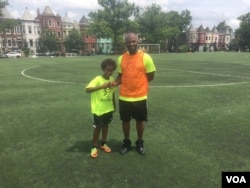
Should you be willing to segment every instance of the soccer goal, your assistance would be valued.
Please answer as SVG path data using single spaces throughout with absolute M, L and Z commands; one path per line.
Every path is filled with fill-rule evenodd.
M 141 50 L 142 50 L 150 54 L 160 54 L 160 44 L 138 44 L 138 49 Z

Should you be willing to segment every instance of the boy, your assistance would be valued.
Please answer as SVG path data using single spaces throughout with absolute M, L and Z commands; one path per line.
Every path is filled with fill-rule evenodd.
M 91 150 L 90 156 L 95 159 L 98 155 L 98 143 L 100 131 L 102 130 L 102 136 L 100 148 L 108 153 L 111 152 L 111 148 L 106 144 L 107 135 L 108 131 L 108 126 L 111 122 L 113 117 L 113 113 L 115 110 L 115 96 L 114 94 L 115 88 L 110 86 L 114 79 L 111 75 L 116 68 L 116 62 L 112 59 L 104 59 L 101 64 L 101 68 L 103 72 L 103 75 L 96 76 L 86 87 L 86 92 L 91 94 L 91 111 L 93 115 L 94 125 L 93 123 L 94 128 L 93 135 L 93 147 Z

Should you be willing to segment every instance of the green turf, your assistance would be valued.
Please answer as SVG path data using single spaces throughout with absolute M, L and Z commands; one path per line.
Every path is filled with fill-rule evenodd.
M 250 126 L 249 112 L 250 108 L 250 53 L 188 53 L 186 54 L 171 54 L 153 55 L 157 70 L 149 91 L 149 121 L 146 125 L 144 138 L 146 150 L 146 156 L 140 156 L 134 149 L 122 157 L 118 152 L 123 138 L 119 114 L 116 112 L 109 131 L 108 140 L 113 152 L 109 154 L 99 151 L 98 159 L 90 159 L 89 154 L 91 145 L 92 133 L 90 106 L 90 95 L 85 93 L 84 87 L 96 74 L 101 74 L 100 63 L 105 57 L 117 58 L 117 56 L 104 56 L 64 58 L 42 58 L 0 59 L 0 113 L 1 117 L 0 130 L 0 187 L 7 188 L 67 188 L 72 187 L 95 188 L 99 187 L 128 188 L 149 188 L 153 187 L 186 188 L 200 187 L 205 188 L 221 188 L 221 171 L 250 171 Z M 134 123 L 131 129 L 131 139 L 133 143 L 137 140 Z

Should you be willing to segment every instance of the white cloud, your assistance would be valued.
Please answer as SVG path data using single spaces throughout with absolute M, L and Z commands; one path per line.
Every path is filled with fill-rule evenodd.
M 236 27 L 237 25 L 235 21 L 239 16 L 250 12 L 250 0 L 229 0 L 211 0 L 207 1 L 187 0 L 148 0 L 144 1 L 140 0 L 128 0 L 128 2 L 133 3 L 141 7 L 145 7 L 150 6 L 154 3 L 160 5 L 163 11 L 167 11 L 171 10 L 179 12 L 183 10 L 188 9 L 191 13 L 192 19 L 193 17 L 192 23 L 199 26 L 201 23 L 202 25 L 212 27 L 220 22 L 225 20 L 227 24 L 231 27 Z M 98 0 L 9 0 L 10 6 L 7 7 L 14 18 L 21 17 L 27 6 L 31 13 L 35 18 L 37 9 L 38 7 L 41 13 L 48 4 L 55 13 L 59 13 L 63 17 L 67 13 L 70 19 L 74 20 L 79 21 L 83 15 L 88 16 L 89 11 L 96 11 L 102 7 L 98 4 Z

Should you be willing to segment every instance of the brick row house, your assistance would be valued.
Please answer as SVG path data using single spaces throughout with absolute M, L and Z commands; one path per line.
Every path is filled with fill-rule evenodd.
M 91 35 L 88 35 L 86 31 L 91 21 L 83 15 L 78 24 L 76 21 L 72 22 L 66 13 L 63 18 L 58 14 L 54 14 L 50 7 L 46 6 L 41 14 L 39 9 L 37 9 L 37 14 L 34 19 L 26 7 L 21 18 L 16 19 L 17 23 L 16 27 L 13 29 L 7 29 L 0 33 L 0 53 L 8 51 L 21 50 L 26 40 L 31 53 L 36 53 L 39 51 L 38 44 L 38 40 L 42 32 L 47 28 L 57 36 L 59 48 L 61 53 L 65 53 L 63 42 L 73 28 L 77 29 L 81 35 L 85 45 L 81 53 L 85 55 L 94 55 L 97 53 L 108 54 L 112 53 L 112 39 L 108 38 L 97 38 Z M 209 27 L 205 28 L 202 25 L 196 29 L 192 24 L 187 32 L 186 39 L 187 45 L 190 51 L 208 51 L 227 50 L 233 38 L 233 33 L 227 29 L 228 30 L 222 31 L 218 31 L 214 26 L 210 31 Z M 3 21 L 13 18 L 6 8 L 1 9 L 3 15 L 0 19 L 0 24 L 2 20 Z
M 224 31 L 218 31 L 216 27 L 212 27 L 211 31 L 209 27 L 205 28 L 201 25 L 200 27 L 196 28 L 191 25 L 187 32 L 187 44 L 191 52 L 192 51 L 211 51 L 224 50 L 228 50 L 229 48 L 230 42 L 231 42 L 233 38 L 233 34 L 228 28 Z
M 13 51 L 18 50 L 21 48 L 22 34 L 21 27 L 21 25 L 18 19 L 17 21 L 18 25 L 15 28 L 11 29 L 5 29 L 2 31 L 0 31 L 0 52 L 8 51 L 10 49 Z M 8 20 L 12 20 L 13 18 L 9 12 L 6 8 L 2 8 L 1 11 L 3 15 L 4 16 L 0 17 L 0 23 L 5 21 Z
M 88 35 L 86 33 L 90 20 L 83 15 L 78 24 L 76 21 L 71 21 L 67 14 L 62 18 L 59 14 L 54 14 L 50 7 L 47 5 L 41 13 L 39 9 L 37 9 L 37 14 L 34 19 L 26 6 L 22 17 L 16 20 L 18 24 L 13 30 L 8 29 L 0 33 L 0 53 L 4 52 L 18 50 L 20 52 L 25 42 L 27 42 L 30 53 L 37 53 L 39 50 L 38 44 L 38 40 L 41 34 L 45 29 L 49 29 L 49 31 L 54 33 L 57 38 L 59 47 L 61 53 L 65 53 L 65 49 L 63 43 L 64 39 L 68 36 L 71 30 L 74 29 L 78 30 L 81 35 L 85 45 L 83 49 L 82 48 L 82 53 L 89 55 L 93 55 L 103 49 L 107 52 L 111 53 L 112 39 L 98 39 L 94 36 Z M 4 21 L 14 19 L 6 8 L 1 9 L 3 15 L 0 19 L 0 23 Z

